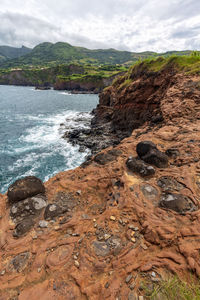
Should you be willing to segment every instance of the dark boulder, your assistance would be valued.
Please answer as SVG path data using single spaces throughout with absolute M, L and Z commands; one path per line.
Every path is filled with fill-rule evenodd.
M 196 207 L 189 197 L 180 194 L 170 193 L 167 193 L 163 194 L 159 203 L 159 205 L 161 208 L 170 209 L 175 211 L 178 213 L 182 214 L 188 211 L 192 211 L 196 210 Z
M 35 222 L 32 218 L 27 218 L 29 219 L 25 219 L 20 223 L 16 225 L 18 226 L 16 226 L 14 231 L 13 234 L 14 237 L 20 237 L 29 231 L 30 231 L 30 229 L 34 226 Z
M 45 220 L 49 220 L 54 219 L 54 218 L 59 216 L 63 213 L 63 209 L 58 205 L 53 203 L 54 204 L 51 204 L 47 205 L 47 206 L 44 213 L 44 218 Z M 65 211 L 67 210 L 66 208 Z
M 133 172 L 134 173 L 138 174 L 143 177 L 153 175 L 155 174 L 155 169 L 151 166 L 147 164 L 143 161 L 137 158 L 129 157 L 127 161 L 126 162 L 127 168 Z
M 47 204 L 46 199 L 44 195 L 38 195 L 33 197 L 25 199 L 13 204 L 12 205 L 10 209 L 10 215 L 12 219 L 15 223 L 19 223 L 20 222 L 24 219 L 31 217 L 35 217 L 39 215 L 41 211 Z
M 34 176 L 29 176 L 22 179 L 20 179 L 16 181 L 11 185 L 9 186 L 7 196 L 8 194 L 8 200 L 10 204 L 18 202 L 18 201 L 26 199 L 26 198 L 34 196 L 38 194 L 44 194 L 45 192 L 45 188 L 43 182 L 38 178 Z
M 145 141 L 138 143 L 138 144 L 136 148 L 137 153 L 140 158 L 147 163 L 151 164 L 157 166 L 155 167 L 163 168 L 168 166 L 168 158 L 166 154 L 158 150 L 155 144 L 149 141 Z
M 139 142 L 136 147 L 136 151 L 139 157 L 141 158 L 152 150 L 155 149 L 157 149 L 156 145 L 153 142 L 149 141 L 141 141 L 143 142 Z

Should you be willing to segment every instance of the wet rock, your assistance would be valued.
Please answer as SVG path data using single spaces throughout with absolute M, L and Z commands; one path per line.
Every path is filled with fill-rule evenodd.
M 26 233 L 34 226 L 35 222 L 32 218 L 27 218 L 29 219 L 24 219 L 21 223 L 17 224 L 13 233 L 13 236 L 16 237 L 20 237 Z
M 13 271 L 22 272 L 27 266 L 30 255 L 29 251 L 24 253 L 19 254 L 13 258 L 10 262 L 8 267 L 9 271 Z
M 103 165 L 107 164 L 107 163 L 115 160 L 118 156 L 122 154 L 123 153 L 119 150 L 112 149 L 105 153 L 101 153 L 97 155 L 94 157 L 94 161 L 98 163 L 99 164 Z
M 34 217 L 38 216 L 43 208 L 47 205 L 45 196 L 43 195 L 37 195 L 37 196 L 25 199 L 26 200 L 22 200 L 12 205 L 10 209 L 10 215 L 12 219 L 15 223 L 18 223 L 25 219 L 29 217 Z
M 148 176 L 154 175 L 155 173 L 155 169 L 151 166 L 147 164 L 143 161 L 139 159 L 131 157 L 130 156 L 126 162 L 126 164 L 129 170 L 130 170 L 134 173 L 138 174 L 143 177 Z
M 94 251 L 97 256 L 103 256 L 103 257 L 108 255 L 110 252 L 110 250 L 108 246 L 105 242 L 95 241 L 94 240 L 93 245 Z
M 47 205 L 47 206 L 44 213 L 44 219 L 46 220 L 50 220 L 61 215 L 63 211 L 62 210 L 60 206 L 56 204 L 51 204 Z
M 138 156 L 147 163 L 151 164 L 157 166 L 155 167 L 163 168 L 168 166 L 168 158 L 166 154 L 158 150 L 155 144 L 150 141 L 144 141 L 139 143 L 138 142 L 136 149 Z
M 38 178 L 34 176 L 29 176 L 22 179 L 20 179 L 16 181 L 11 185 L 9 186 L 7 196 L 8 194 L 8 200 L 10 204 L 15 203 L 17 202 L 36 195 L 39 194 L 44 194 L 45 192 L 45 188 L 42 181 Z
M 187 197 L 181 194 L 170 193 L 166 193 L 162 195 L 159 205 L 160 207 L 173 210 L 181 214 L 188 211 L 192 211 L 196 210 L 196 208 L 193 202 Z

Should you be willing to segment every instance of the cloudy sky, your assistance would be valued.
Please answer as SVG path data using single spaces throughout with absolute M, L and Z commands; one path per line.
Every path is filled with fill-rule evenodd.
M 200 50 L 200 0 L 0 0 L 0 45 L 20 46 L 24 45 L 29 47 L 33 47 L 41 42 L 48 41 L 52 42 L 63 41 L 77 46 L 81 46 L 93 49 L 98 48 L 115 48 L 120 50 L 139 51 L 151 51 L 162 52 L 170 50 L 180 50 L 189 49 Z

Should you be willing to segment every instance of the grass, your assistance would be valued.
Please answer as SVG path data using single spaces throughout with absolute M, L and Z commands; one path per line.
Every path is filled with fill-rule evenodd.
M 145 294 L 145 299 L 154 300 L 200 300 L 200 281 L 196 279 L 192 278 L 191 278 L 190 282 L 187 282 L 178 278 L 179 277 L 173 276 L 175 277 L 172 277 L 166 281 L 162 281 L 159 283 L 153 284 L 149 282 L 143 282 L 142 287 Z
M 173 66 L 173 67 L 178 69 L 178 70 L 182 71 L 187 74 L 200 74 L 200 52 L 195 51 L 190 55 L 182 55 L 184 56 L 173 55 L 171 56 L 166 58 L 160 57 L 156 59 L 145 59 L 143 62 L 144 66 L 146 66 L 149 71 L 153 71 L 156 72 L 161 70 L 167 67 Z
M 114 79 L 113 84 L 116 88 L 120 90 L 128 87 L 133 80 L 138 77 L 138 75 L 150 72 L 159 72 L 165 69 L 173 69 L 178 71 L 176 72 L 182 72 L 188 75 L 200 75 L 200 52 L 195 51 L 188 55 L 171 55 L 167 57 L 154 57 L 146 58 L 137 62 L 129 68 L 127 72 L 122 76 L 120 76 Z

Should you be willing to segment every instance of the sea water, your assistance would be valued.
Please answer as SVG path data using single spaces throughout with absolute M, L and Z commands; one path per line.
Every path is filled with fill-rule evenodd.
M 19 178 L 26 176 L 33 175 L 39 177 L 43 182 L 47 180 L 58 172 L 74 168 L 80 165 L 84 160 L 89 151 L 79 152 L 79 146 L 73 146 L 64 139 L 62 137 L 66 129 L 70 129 L 87 127 L 92 116 L 90 113 L 96 106 L 98 102 L 98 96 L 85 94 L 71 94 L 68 92 L 62 92 L 51 90 L 36 90 L 32 87 L 0 86 L 0 193 L 5 193 L 9 185 Z

